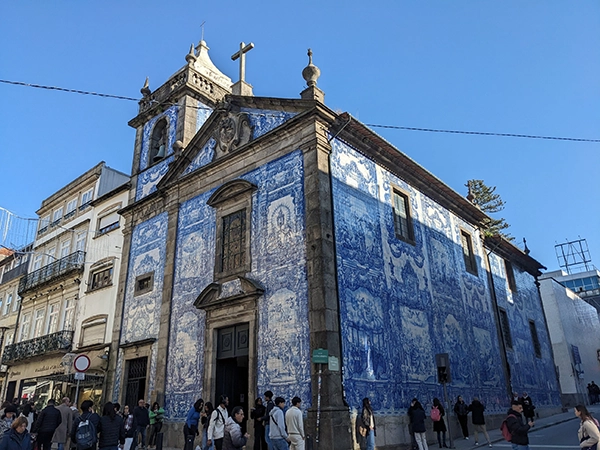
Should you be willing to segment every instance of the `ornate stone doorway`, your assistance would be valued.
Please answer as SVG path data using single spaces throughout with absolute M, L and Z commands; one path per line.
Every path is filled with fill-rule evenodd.
M 249 409 L 248 389 L 249 367 L 249 323 L 242 323 L 217 330 L 217 342 L 216 365 L 215 387 L 214 398 L 217 399 L 223 394 L 229 396 L 229 409 L 230 413 L 234 406 L 243 406 L 246 416 L 242 427 L 244 429 Z
M 243 406 L 246 419 L 250 414 L 249 409 L 253 404 L 257 391 L 257 301 L 264 291 L 256 282 L 239 276 L 237 279 L 223 284 L 213 283 L 206 287 L 194 303 L 196 307 L 206 312 L 206 330 L 204 380 L 204 389 L 216 406 L 222 394 L 228 395 L 230 410 L 235 406 Z M 227 295 L 228 291 L 235 295 Z

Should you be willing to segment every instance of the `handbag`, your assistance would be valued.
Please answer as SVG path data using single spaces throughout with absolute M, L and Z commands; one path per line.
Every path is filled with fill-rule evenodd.
M 586 447 L 582 447 L 582 450 L 597 450 L 597 444 L 594 444 L 594 445 Z M 580 441 L 580 443 L 588 439 L 590 437 L 588 436 L 584 436 Z

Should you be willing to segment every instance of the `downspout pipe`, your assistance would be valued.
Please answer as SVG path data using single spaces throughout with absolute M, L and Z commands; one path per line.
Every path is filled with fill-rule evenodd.
M 490 294 L 492 300 L 494 316 L 496 324 L 496 328 L 499 342 L 500 343 L 502 366 L 506 382 L 506 390 L 508 398 L 512 398 L 512 383 L 510 366 L 508 362 L 507 351 L 501 324 L 499 308 L 491 267 L 490 254 L 494 251 L 491 249 L 487 252 L 485 252 L 486 258 L 486 269 Z

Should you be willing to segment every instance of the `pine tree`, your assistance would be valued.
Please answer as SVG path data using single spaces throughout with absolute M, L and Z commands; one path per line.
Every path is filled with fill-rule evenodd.
M 496 187 L 490 187 L 485 184 L 483 180 L 479 180 L 474 179 L 468 181 L 465 186 L 469 189 L 467 198 L 484 212 L 488 214 L 503 211 L 505 204 L 500 195 L 495 193 Z M 495 219 L 490 217 L 486 224 L 485 235 L 490 236 L 499 235 L 509 240 L 515 239 L 510 234 L 503 232 L 509 227 L 504 218 Z

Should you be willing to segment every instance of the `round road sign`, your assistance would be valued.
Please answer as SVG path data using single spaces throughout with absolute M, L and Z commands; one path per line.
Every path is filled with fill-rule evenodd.
M 76 371 L 79 372 L 86 372 L 89 368 L 91 364 L 91 362 L 88 356 L 84 355 L 78 355 L 74 360 L 73 365 Z

